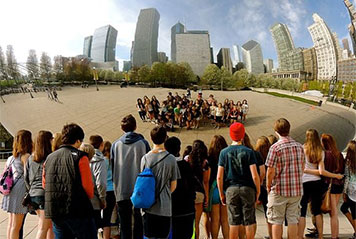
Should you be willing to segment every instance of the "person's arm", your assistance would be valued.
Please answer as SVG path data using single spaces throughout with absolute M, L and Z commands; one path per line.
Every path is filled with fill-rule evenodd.
M 94 196 L 94 185 L 92 180 L 91 169 L 90 171 L 89 161 L 87 156 L 83 156 L 79 161 L 79 168 L 82 184 L 83 187 L 89 199 L 93 198 Z
M 266 174 L 265 166 L 264 165 L 260 165 L 259 167 L 260 175 L 260 184 L 262 184 L 265 178 Z
M 271 167 L 268 167 L 267 172 L 267 176 L 266 183 L 267 191 L 270 192 L 271 190 L 272 181 L 275 176 L 275 168 Z
M 256 201 L 258 200 L 260 193 L 260 179 L 257 171 L 256 164 L 252 164 L 251 166 L 250 164 L 250 170 L 252 177 L 253 180 L 256 188 Z
M 171 183 L 170 190 L 172 194 L 175 190 L 177 186 L 177 180 L 173 180 L 175 181 L 171 181 Z
M 29 169 L 30 165 L 29 167 L 29 161 L 28 159 L 24 168 L 24 178 L 26 189 L 29 190 L 30 188 L 30 184 L 29 173 L 30 167 Z
M 348 167 L 350 166 L 346 165 L 345 168 L 345 180 L 343 192 L 343 196 L 345 203 L 347 200 L 347 192 L 349 181 L 349 169 Z
M 223 189 L 224 172 L 224 167 L 220 166 L 218 166 L 217 180 L 217 184 L 218 188 L 221 201 L 222 204 L 225 205 L 226 205 L 226 200 L 225 195 Z
M 305 172 L 303 173 L 315 175 L 318 176 L 320 175 L 320 173 L 319 169 L 309 169 L 305 168 L 303 171 Z
M 45 176 L 45 166 L 46 162 L 45 161 L 43 165 L 42 176 L 42 188 L 45 189 L 45 181 L 46 183 Z
M 107 168 L 105 162 L 105 160 L 102 160 L 102 161 L 95 164 L 94 173 L 95 183 L 100 201 L 100 206 L 103 210 L 106 206 L 106 196 L 107 172 Z
M 210 174 L 211 170 L 209 166 L 209 169 L 203 172 L 203 185 L 205 193 L 204 207 L 207 207 L 209 199 L 209 186 Z
M 325 169 L 324 162 L 322 161 L 320 161 L 318 166 L 319 174 L 326 177 L 333 178 L 342 179 L 344 176 L 341 174 L 337 174 L 331 173 L 326 170 Z

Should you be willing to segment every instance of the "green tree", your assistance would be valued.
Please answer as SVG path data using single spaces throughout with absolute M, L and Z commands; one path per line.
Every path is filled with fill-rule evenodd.
M 51 59 L 47 54 L 46 52 L 42 52 L 40 60 L 40 75 L 42 79 L 50 80 L 49 79 L 51 78 L 52 64 Z
M 138 73 L 139 68 L 135 66 L 133 67 L 129 70 L 129 77 L 131 81 L 135 82 L 139 82 L 139 78 Z
M 235 87 L 239 89 L 244 87 L 245 85 L 246 87 L 245 83 L 247 80 L 249 76 L 249 74 L 247 70 L 245 69 L 241 69 L 233 74 L 232 79 L 232 80 L 235 85 Z
M 98 70 L 98 74 L 99 80 L 105 80 L 105 78 L 107 70 L 105 70 L 101 69 L 103 70 Z
M 114 75 L 114 79 L 117 81 L 119 81 L 125 79 L 125 76 L 123 72 L 117 71 L 116 71 Z
M 345 99 L 349 99 L 351 95 L 352 85 L 352 84 L 353 83 L 350 82 L 346 83 L 344 90 L 344 97 Z
M 221 79 L 221 71 L 217 65 L 213 64 L 209 64 L 205 69 L 203 74 L 201 83 L 204 84 L 211 86 L 214 85 L 220 85 Z
M 55 79 L 59 81 L 62 81 L 71 80 L 65 75 L 64 71 L 65 65 L 68 61 L 69 59 L 60 55 L 58 55 L 54 57 L 53 71 L 55 75 Z
M 139 81 L 147 83 L 151 83 L 151 70 L 149 66 L 145 65 L 141 67 L 140 67 L 138 71 L 138 77 Z
M 238 62 L 235 67 L 236 69 L 236 71 L 238 71 L 242 69 L 245 69 L 245 66 L 243 62 Z
M 0 45 L 0 80 L 8 79 L 7 78 L 7 66 L 6 66 L 4 54 L 2 49 Z
M 107 81 L 110 81 L 114 79 L 115 75 L 115 73 L 111 70 L 107 70 L 105 73 L 104 79 Z
M 192 69 L 189 63 L 185 62 L 181 62 L 177 64 L 180 68 L 180 71 L 179 71 L 182 75 L 180 76 L 180 80 L 178 80 L 178 82 L 180 85 L 181 86 L 186 86 L 186 84 L 197 84 L 197 78 Z
M 8 45 L 7 48 L 6 54 L 7 66 L 8 75 L 15 81 L 19 79 L 20 75 L 20 74 L 14 52 L 13 47 L 12 45 Z
M 151 68 L 151 80 L 154 86 L 158 83 L 159 85 L 163 85 L 168 82 L 167 72 L 167 68 L 165 63 L 159 62 L 154 62 Z
M 343 88 L 343 83 L 342 81 L 338 81 L 335 87 L 336 87 L 336 91 L 333 92 L 337 92 L 336 93 L 337 98 L 342 98 Z
M 232 79 L 232 75 L 223 65 L 220 70 L 221 74 L 221 80 L 223 84 L 223 88 L 230 88 L 235 86 L 233 81 Z
M 356 99 L 356 81 L 352 82 L 352 88 L 350 97 L 353 101 L 354 100 Z
M 26 66 L 28 73 L 28 77 L 32 80 L 37 79 L 39 76 L 39 70 L 38 61 L 36 53 L 36 51 L 32 49 L 30 50 L 29 51 L 29 55 L 27 59 Z

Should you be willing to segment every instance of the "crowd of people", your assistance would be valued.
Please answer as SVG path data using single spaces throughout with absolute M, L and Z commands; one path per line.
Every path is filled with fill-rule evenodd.
M 174 131 L 174 125 L 181 127 L 186 126 L 187 130 L 198 129 L 203 122 L 205 124 L 210 122 L 216 129 L 224 126 L 228 126 L 233 123 L 246 121 L 246 117 L 249 110 L 249 106 L 246 99 L 235 103 L 233 100 L 225 99 L 223 103 L 220 103 L 215 100 L 213 94 L 209 95 L 208 99 L 204 100 L 202 96 L 202 92 L 200 91 L 196 100 L 192 100 L 189 88 L 187 94 L 180 96 L 177 91 L 174 96 L 170 91 L 165 101 L 164 99 L 161 104 L 154 95 L 150 98 L 146 96 L 137 99 L 136 107 L 142 121 L 146 122 L 147 121 L 151 122 L 157 125 L 161 125 L 170 131 Z
M 235 122 L 230 125 L 230 140 L 215 134 L 208 146 L 202 140 L 196 140 L 182 151 L 179 137 L 168 137 L 166 128 L 160 125 L 154 127 L 150 133 L 152 147 L 141 134 L 136 132 L 136 120 L 131 114 L 122 119 L 121 124 L 123 135 L 111 144 L 99 135 L 90 135 L 89 142 L 84 143 L 84 131 L 78 124 L 66 124 L 60 133 L 53 134 L 48 131 L 39 131 L 33 143 L 31 131 L 21 130 L 14 137 L 13 154 L 6 162 L 5 171 L 11 168 L 13 184 L 10 192 L 3 197 L 1 208 L 9 214 L 7 233 L 7 239 L 22 238 L 22 230 L 26 214 L 30 212 L 38 215 L 38 230 L 36 238 L 79 239 L 98 238 L 98 229 L 104 239 L 114 238 L 111 231 L 113 225 L 120 228 L 120 239 L 165 238 L 181 239 L 202 238 L 199 225 L 202 220 L 205 238 L 217 239 L 220 227 L 224 238 L 254 239 L 257 230 L 255 209 L 257 204 L 262 204 L 266 216 L 269 238 L 282 239 L 282 223 L 288 224 L 288 238 L 303 238 L 304 234 L 307 208 L 310 202 L 318 239 L 323 237 L 322 205 L 325 192 L 330 189 L 330 196 L 331 205 L 330 214 L 332 238 L 338 238 L 338 201 L 343 196 L 342 211 L 348 219 L 356 232 L 356 140 L 349 141 L 345 159 L 336 146 L 335 140 L 330 134 L 322 134 L 320 138 L 315 128 L 307 130 L 304 146 L 289 137 L 290 123 L 283 118 L 277 120 L 274 125 L 275 136 L 260 136 L 254 145 L 248 136 L 242 123 Z M 156 191 L 154 204 L 148 208 L 133 208 L 132 198 L 138 176 L 146 167 L 154 174 Z M 119 222 L 111 220 L 116 214 Z M 5 188 L 1 181 L 0 190 Z M 29 202 L 25 204 L 25 198 L 29 198 Z

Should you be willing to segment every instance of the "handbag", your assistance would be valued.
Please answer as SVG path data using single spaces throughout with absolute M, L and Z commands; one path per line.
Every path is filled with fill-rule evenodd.
M 332 183 L 332 178 L 330 182 L 327 190 L 322 201 L 321 207 L 321 211 L 324 213 L 329 213 L 331 211 L 331 207 L 330 194 Z

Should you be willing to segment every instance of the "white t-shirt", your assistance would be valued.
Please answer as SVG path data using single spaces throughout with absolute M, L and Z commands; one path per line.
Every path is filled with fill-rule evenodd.
M 224 115 L 224 108 L 219 109 L 221 108 L 216 108 L 216 116 L 221 117 Z
M 316 181 L 321 180 L 321 176 L 320 175 L 316 175 L 312 174 L 303 173 L 302 180 L 303 183 L 312 181 Z M 306 169 L 318 169 L 318 164 L 314 164 L 309 162 L 309 159 L 307 155 L 305 154 L 306 161 L 305 166 Z M 325 153 L 323 150 L 322 152 L 322 160 L 323 162 L 325 157 Z

